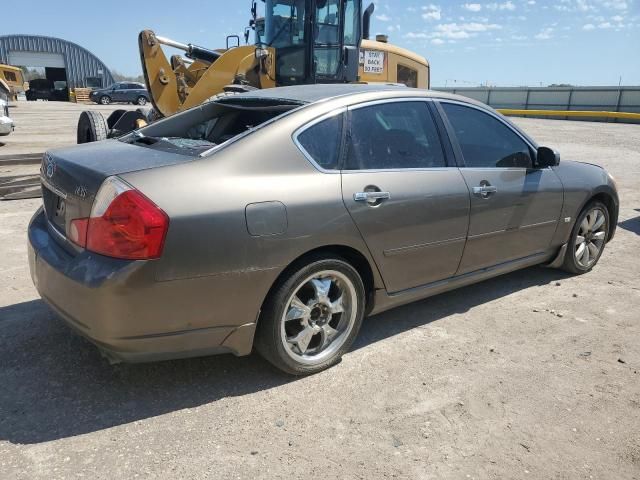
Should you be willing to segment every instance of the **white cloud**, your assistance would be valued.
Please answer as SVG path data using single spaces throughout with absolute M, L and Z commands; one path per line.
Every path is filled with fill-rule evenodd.
M 422 9 L 425 13 L 422 13 L 422 17 L 426 20 L 441 20 L 441 7 L 433 4 L 428 4 L 430 5 L 423 6 Z
M 392 19 L 389 16 L 383 13 L 384 14 L 376 15 L 376 19 L 383 22 L 388 22 Z
M 606 8 L 608 8 L 616 10 L 627 10 L 629 6 L 629 2 L 625 0 L 607 0 L 603 2 L 603 4 Z
M 534 5 L 536 4 L 536 0 L 528 0 L 527 3 L 529 5 Z
M 428 36 L 425 32 L 409 32 L 403 36 L 406 38 L 413 39 L 424 39 L 429 38 L 429 34 Z
M 482 5 L 478 3 L 465 3 L 463 6 L 463 8 L 469 11 L 474 12 L 478 12 L 482 9 Z
M 594 8 L 593 6 L 588 3 L 587 4 L 587 0 L 576 0 L 576 6 L 579 11 L 584 11 L 582 12 L 593 10 Z
M 522 41 L 527 39 L 527 36 L 521 35 L 513 35 L 512 34 L 511 39 L 517 41 Z
M 592 30 L 596 28 L 594 24 L 589 23 L 584 25 L 583 25 L 582 29 L 586 31 Z
M 535 38 L 541 40 L 545 40 L 549 39 L 553 37 L 553 31 L 554 29 L 550 27 L 549 27 L 542 29 L 539 33 L 535 35 Z
M 494 30 L 501 29 L 502 27 L 496 24 L 481 23 L 475 22 L 468 23 L 454 23 L 440 24 L 436 26 L 435 31 L 432 35 L 437 38 L 440 37 L 450 39 L 463 39 L 468 38 L 478 33 Z
M 603 29 L 608 29 L 613 27 L 613 25 L 609 22 L 603 22 L 598 25 L 598 28 Z
M 512 11 L 516 9 L 516 7 L 512 1 L 510 0 L 505 1 L 507 2 L 501 3 L 495 3 L 497 2 L 490 3 L 486 5 L 486 8 L 490 10 L 503 10 Z
M 450 40 L 462 40 L 477 36 L 483 33 L 490 33 L 493 31 L 502 29 L 501 25 L 493 23 L 488 23 L 488 21 L 480 22 L 464 22 L 460 23 L 456 22 L 437 24 L 427 32 L 409 32 L 404 35 L 404 38 L 413 39 L 430 39 L 432 44 L 439 45 L 445 43 L 455 43 Z M 441 42 L 435 40 L 442 40 Z
M 620 21 L 621 23 L 624 19 L 625 18 L 619 15 L 616 15 L 612 17 L 611 18 L 612 21 L 620 23 Z

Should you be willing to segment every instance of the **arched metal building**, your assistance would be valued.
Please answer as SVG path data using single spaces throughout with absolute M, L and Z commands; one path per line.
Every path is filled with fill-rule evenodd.
M 13 35 L 0 36 L 0 63 L 17 66 L 45 68 L 47 78 L 53 81 L 62 80 L 66 81 L 69 89 L 80 87 L 105 87 L 114 82 L 112 74 L 103 62 L 86 49 L 74 43 L 57 38 L 44 36 L 19 34 Z

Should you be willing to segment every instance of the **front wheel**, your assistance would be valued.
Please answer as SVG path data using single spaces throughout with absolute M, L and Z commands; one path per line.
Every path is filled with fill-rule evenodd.
M 562 267 L 566 271 L 576 274 L 586 273 L 592 269 L 596 264 L 601 256 L 608 238 L 609 232 L 609 214 L 606 206 L 602 203 L 597 201 L 593 201 L 584 208 L 578 217 L 571 236 Z
M 293 271 L 280 283 L 270 295 L 258 323 L 256 346 L 261 355 L 281 370 L 294 375 L 303 375 L 315 373 L 336 364 L 351 346 L 361 326 L 365 309 L 365 291 L 361 276 L 348 262 L 336 257 L 317 257 Z
M 142 106 L 146 105 L 147 104 L 147 100 L 146 97 L 142 96 L 139 96 L 136 101 L 137 105 Z
M 108 95 L 104 95 L 100 97 L 99 102 L 100 104 L 104 105 L 108 105 L 111 103 L 111 99 Z

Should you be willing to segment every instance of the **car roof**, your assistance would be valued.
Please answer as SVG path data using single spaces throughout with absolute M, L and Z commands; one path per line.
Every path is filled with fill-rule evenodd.
M 486 109 L 488 106 L 471 98 L 440 91 L 411 88 L 401 84 L 387 83 L 378 83 L 356 84 L 314 84 L 258 89 L 240 93 L 225 93 L 214 100 L 218 103 L 225 103 L 229 104 L 240 103 L 274 104 L 307 105 L 331 99 L 353 95 L 369 94 L 379 92 L 389 97 L 400 96 L 419 96 L 453 100 L 478 106 Z
M 246 92 L 235 94 L 218 99 L 219 102 L 226 103 L 226 102 L 233 103 L 237 101 L 263 101 L 271 103 L 282 101 L 286 103 L 305 104 L 313 103 L 332 98 L 352 94 L 365 93 L 379 91 L 407 91 L 408 87 L 396 84 L 313 84 L 309 85 L 303 85 L 280 87 L 258 90 L 253 90 Z

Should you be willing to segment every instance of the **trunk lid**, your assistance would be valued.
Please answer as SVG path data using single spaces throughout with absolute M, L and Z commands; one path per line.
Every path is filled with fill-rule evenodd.
M 129 144 L 114 140 L 109 140 L 48 151 L 44 154 L 41 166 L 42 195 L 45 214 L 50 226 L 54 228 L 57 234 L 57 239 L 65 243 L 60 236 L 66 239 L 71 219 L 89 217 L 95 196 L 103 182 L 109 176 L 192 161 L 194 157 L 147 148 L 134 144 Z

